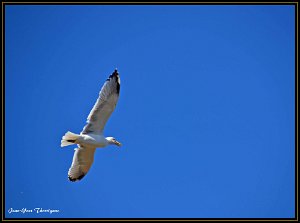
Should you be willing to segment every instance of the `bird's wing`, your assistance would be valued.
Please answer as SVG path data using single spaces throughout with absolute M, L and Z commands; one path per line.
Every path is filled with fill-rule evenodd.
M 79 145 L 79 147 L 75 149 L 72 164 L 68 172 L 68 177 L 70 181 L 78 181 L 80 180 L 86 175 L 90 168 L 92 164 L 94 159 L 94 155 L 96 148 L 94 147 L 88 147 Z
M 97 134 L 102 134 L 104 128 L 107 121 L 114 110 L 117 103 L 119 97 L 120 87 L 120 78 L 118 73 L 116 69 L 109 77 L 106 81 L 102 87 L 97 100 L 87 119 L 87 123 L 85 127 L 83 129 L 82 134 L 87 134 L 93 132 Z

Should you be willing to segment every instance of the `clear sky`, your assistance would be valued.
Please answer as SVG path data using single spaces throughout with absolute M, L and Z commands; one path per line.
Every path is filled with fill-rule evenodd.
M 294 5 L 244 6 L 201 5 L 195 6 L 57 6 L 10 5 L 5 7 L 5 209 L 5 217 L 108 218 L 236 218 L 285 218 L 294 217 L 295 193 L 295 42 Z M 112 146 L 96 151 L 94 164 L 83 180 L 75 183 L 68 181 L 67 173 L 71 163 L 75 146 L 60 148 L 60 140 L 66 131 L 80 132 L 104 82 L 116 67 L 119 71 L 121 79 L 120 100 L 105 129 L 105 136 L 113 136 L 124 145 L 120 148 Z M 9 208 L 30 210 L 36 208 L 59 210 L 59 213 L 8 213 Z

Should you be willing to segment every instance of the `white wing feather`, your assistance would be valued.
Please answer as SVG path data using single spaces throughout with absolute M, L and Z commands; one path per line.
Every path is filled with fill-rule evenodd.
M 86 175 L 90 168 L 92 164 L 94 159 L 94 155 L 96 148 L 94 147 L 87 147 L 79 146 L 79 148 L 76 148 L 74 153 L 73 158 L 72 164 L 68 172 L 68 177 L 70 181 L 76 181 L 80 180 Z
M 113 74 L 109 76 L 109 77 L 104 84 L 100 91 L 99 96 L 96 102 L 87 119 L 87 123 L 85 127 L 83 129 L 82 134 L 87 134 L 92 132 L 96 134 L 102 134 L 104 128 L 107 121 L 114 110 L 117 103 L 119 97 L 120 85 L 120 79 L 117 70 L 115 70 Z

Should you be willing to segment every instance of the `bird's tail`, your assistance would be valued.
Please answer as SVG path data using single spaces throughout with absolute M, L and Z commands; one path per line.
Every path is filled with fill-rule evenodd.
M 61 143 L 61 147 L 67 146 L 69 145 L 76 144 L 76 142 L 79 137 L 79 135 L 71 132 L 69 130 L 62 138 Z

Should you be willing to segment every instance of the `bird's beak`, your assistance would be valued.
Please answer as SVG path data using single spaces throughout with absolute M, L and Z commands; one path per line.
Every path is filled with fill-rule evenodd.
M 114 144 L 115 143 L 118 147 L 119 145 L 119 147 L 123 145 L 119 142 L 115 140 Z

